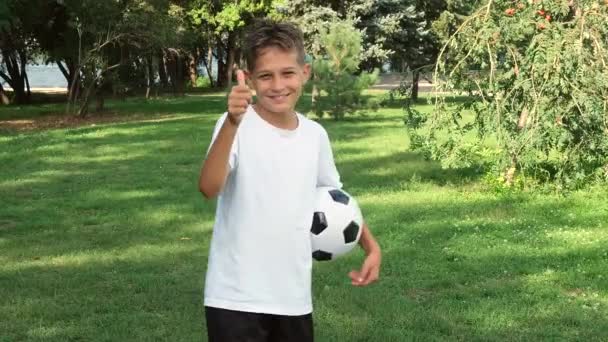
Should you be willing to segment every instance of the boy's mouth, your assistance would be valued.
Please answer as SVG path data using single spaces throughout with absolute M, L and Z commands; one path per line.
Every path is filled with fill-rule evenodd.
M 286 100 L 287 98 L 290 94 L 288 92 L 287 94 L 273 95 L 269 95 L 268 97 L 274 101 L 276 101 L 278 102 Z

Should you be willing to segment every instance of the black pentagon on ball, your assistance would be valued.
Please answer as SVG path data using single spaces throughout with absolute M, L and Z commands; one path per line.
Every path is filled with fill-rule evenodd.
M 351 243 L 355 241 L 357 237 L 360 228 L 358 224 L 356 222 L 352 221 L 351 222 L 343 231 L 344 239 L 345 243 Z
M 328 226 L 326 217 L 324 213 L 322 212 L 315 212 L 313 215 L 313 222 L 311 228 L 311 232 L 315 235 L 317 235 L 324 231 L 327 227 Z
M 334 190 L 330 190 L 329 193 L 333 199 L 335 201 L 344 204 L 344 205 L 348 205 L 350 197 L 343 192 L 337 189 L 332 189 Z
M 312 256 L 315 260 L 320 261 L 328 261 L 332 259 L 332 254 L 321 250 L 317 250 L 312 253 Z

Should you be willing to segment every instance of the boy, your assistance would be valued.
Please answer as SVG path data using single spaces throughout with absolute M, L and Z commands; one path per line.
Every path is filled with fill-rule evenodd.
M 210 147 L 200 173 L 199 188 L 207 199 L 219 195 L 205 286 L 205 306 L 208 337 L 210 342 L 251 341 L 313 341 L 311 286 L 312 263 L 309 230 L 311 226 L 316 186 L 343 187 L 334 162 L 328 135 L 321 125 L 294 111 L 295 105 L 310 74 L 310 66 L 305 64 L 302 33 L 291 24 L 262 21 L 246 37 L 244 49 L 248 71 L 237 70 L 237 85 L 232 88 L 228 98 L 228 110 L 217 122 Z M 360 271 L 352 271 L 349 275 L 353 285 L 364 286 L 378 279 L 381 255 L 377 242 L 364 223 L 360 243 L 367 255 Z M 246 78 L 256 93 L 256 103 L 252 105 L 252 93 L 246 82 Z

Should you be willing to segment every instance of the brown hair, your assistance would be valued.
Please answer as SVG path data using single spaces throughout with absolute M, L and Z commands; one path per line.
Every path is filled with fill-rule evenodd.
M 255 63 L 261 49 L 269 47 L 277 47 L 285 51 L 295 50 L 297 54 L 298 63 L 304 64 L 305 54 L 304 50 L 303 35 L 300 29 L 293 24 L 286 22 L 277 22 L 265 19 L 255 22 L 247 32 L 243 45 L 244 54 L 248 69 L 252 71 L 255 66 Z

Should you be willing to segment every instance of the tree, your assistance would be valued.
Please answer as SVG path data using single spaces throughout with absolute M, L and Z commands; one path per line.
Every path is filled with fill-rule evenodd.
M 347 114 L 369 106 L 369 102 L 362 95 L 362 91 L 376 82 L 378 71 L 371 73 L 363 72 L 358 75 L 354 75 L 358 71 L 361 58 L 361 32 L 354 29 L 352 23 L 342 21 L 338 21 L 331 24 L 327 30 L 321 30 L 320 37 L 323 58 L 316 59 L 312 65 L 317 77 L 314 81 L 320 91 L 320 98 L 313 110 L 320 116 L 327 112 L 336 119 L 341 119 Z
M 413 100 L 417 100 L 418 96 L 419 80 L 421 71 L 433 64 L 439 50 L 437 41 L 429 28 L 435 14 L 440 7 L 428 6 L 427 2 L 406 0 L 385 0 L 377 2 L 377 15 L 384 21 L 384 44 L 391 47 L 394 52 L 389 59 L 392 67 L 402 72 L 410 71 L 412 75 L 411 82 L 402 82 L 402 86 L 406 85 L 406 89 Z
M 231 86 L 234 65 L 241 60 L 240 40 L 243 28 L 249 24 L 256 18 L 278 15 L 277 10 L 283 1 L 264 0 L 260 1 L 250 0 L 231 1 L 223 0 L 195 0 L 189 12 L 192 22 L 197 26 L 208 41 L 215 41 L 215 56 L 218 62 L 218 74 L 217 85 L 222 86 Z
M 488 1 L 466 19 L 448 40 L 439 57 L 434 78 L 437 84 L 434 111 L 429 117 L 408 109 L 406 120 L 413 147 L 425 152 L 427 156 L 439 160 L 447 167 L 459 167 L 488 162 L 493 175 L 509 187 L 517 181 L 551 182 L 558 190 L 580 187 L 594 180 L 608 180 L 608 26 L 605 21 L 608 16 L 608 3 L 589 0 L 558 2 L 541 1 L 515 2 L 506 0 Z M 447 106 L 446 98 L 438 92 L 472 91 L 474 100 L 455 107 Z
M 365 70 L 382 67 L 388 61 L 392 69 L 400 72 L 411 71 L 413 77 L 411 81 L 404 78 L 398 92 L 410 94 L 415 99 L 418 95 L 418 82 L 421 69 L 428 68 L 433 64 L 439 49 L 437 40 L 431 31 L 431 22 L 440 15 L 444 1 L 440 0 L 427 1 L 417 0 L 379 0 L 377 1 L 355 1 L 358 5 L 352 7 L 356 9 L 351 11 L 356 19 L 356 24 L 364 33 L 364 41 L 369 42 L 365 45 L 361 68 Z
M 31 11 L 30 6 L 42 5 L 40 1 L 28 2 L 21 0 L 11 0 L 4 3 L 0 9 L 0 14 L 3 18 L 0 22 L 0 77 L 13 88 L 15 103 L 24 103 L 29 102 L 31 95 L 29 80 L 27 76 L 26 66 L 37 49 L 36 41 L 34 40 L 33 33 L 39 27 L 47 24 L 48 18 L 45 13 Z
M 398 29 L 395 25 L 395 21 L 388 18 L 382 18 L 378 10 L 377 1 L 371 0 L 332 0 L 328 1 L 316 0 L 294 0 L 286 3 L 285 12 L 290 20 L 298 24 L 304 34 L 306 46 L 308 53 L 316 57 L 320 53 L 321 49 L 319 37 L 321 30 L 326 30 L 335 20 L 347 20 L 357 29 L 361 32 L 362 41 L 361 60 L 360 67 L 365 70 L 371 71 L 386 62 L 393 51 L 390 47 L 385 44 L 386 36 Z
M 0 2 L 0 30 L 3 30 L 10 25 L 10 13 L 7 2 Z M 0 105 L 6 105 L 10 103 L 8 98 L 2 85 L 2 81 L 0 79 Z M 3 69 L 3 64 L 0 64 L 0 71 L 6 72 Z
M 138 60 L 139 52 L 150 49 L 158 45 L 159 37 L 163 37 L 163 30 L 167 29 L 159 15 L 158 6 L 168 6 L 167 2 L 162 0 L 130 0 L 118 2 L 110 0 L 100 1 L 89 0 L 85 1 L 65 0 L 65 7 L 69 14 L 69 19 L 66 31 L 64 32 L 65 42 L 70 42 L 76 33 L 77 50 L 73 51 L 67 43 L 61 50 L 66 55 L 54 57 L 76 60 L 66 111 L 70 113 L 77 99 L 75 90 L 78 85 L 82 85 L 83 92 L 77 114 L 86 117 L 91 96 L 108 87 L 112 86 L 110 82 L 118 78 L 114 72 L 119 67 Z
M 289 19 L 298 25 L 304 34 L 305 46 L 307 52 L 312 59 L 316 60 L 324 57 L 324 48 L 321 37 L 322 32 L 327 32 L 336 22 L 343 21 L 354 27 L 359 31 L 360 39 L 357 69 L 351 72 L 357 72 L 361 69 L 372 72 L 376 68 L 381 66 L 388 58 L 392 51 L 383 45 L 383 41 L 379 36 L 374 34 L 377 30 L 373 27 L 375 18 L 373 13 L 374 7 L 374 0 L 350 0 L 344 1 L 295 0 L 287 2 L 284 11 Z M 312 93 L 311 100 L 313 108 L 320 108 L 317 103 L 319 92 L 317 86 L 321 83 L 318 79 L 318 73 L 313 62 L 312 83 Z

